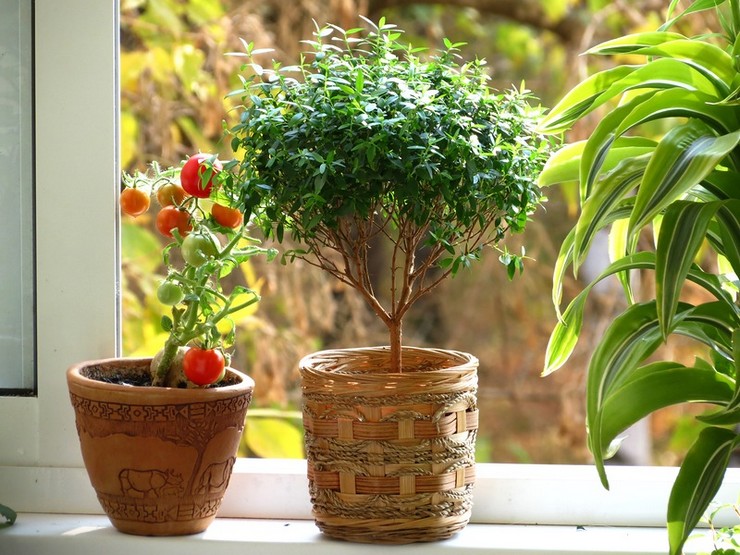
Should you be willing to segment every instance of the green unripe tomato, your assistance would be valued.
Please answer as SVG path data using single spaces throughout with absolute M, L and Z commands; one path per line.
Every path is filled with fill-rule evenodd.
M 165 280 L 159 286 L 157 290 L 157 297 L 161 303 L 169 306 L 173 306 L 181 302 L 184 298 L 184 294 L 181 286 L 174 282 Z
M 218 255 L 219 247 L 217 239 L 212 234 L 205 232 L 194 232 L 185 237 L 181 246 L 181 250 L 183 258 L 187 264 L 196 267 L 200 266 L 207 261 L 209 257 Z

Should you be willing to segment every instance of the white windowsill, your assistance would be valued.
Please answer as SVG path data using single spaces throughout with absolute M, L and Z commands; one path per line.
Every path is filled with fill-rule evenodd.
M 459 555 L 467 553 L 484 553 L 492 555 L 638 555 L 664 555 L 667 551 L 666 531 L 662 528 L 472 524 L 448 541 L 398 546 L 356 544 L 331 540 L 322 536 L 311 520 L 228 519 L 219 517 L 203 534 L 181 537 L 153 538 L 125 535 L 112 528 L 106 517 L 97 515 L 74 515 L 21 513 L 14 526 L 0 531 L 0 552 L 16 555 L 74 555 L 104 551 L 106 555 L 130 555 L 134 553 L 156 553 L 160 555 L 214 555 L 244 553 L 259 555 L 348 555 L 396 552 L 405 555 Z M 711 543 L 705 533 L 690 541 L 686 555 L 712 550 Z
M 329 540 L 322 536 L 311 520 L 304 461 L 240 459 L 236 466 L 219 517 L 204 534 L 173 538 L 145 538 L 118 533 L 102 513 L 83 468 L 0 467 L 0 501 L 20 511 L 16 525 L 0 530 L 0 555 L 75 555 L 105 550 L 105 555 L 152 553 L 159 555 L 211 555 L 245 553 L 260 555 L 353 555 L 390 550 L 404 555 L 484 553 L 494 555 L 664 555 L 667 551 L 667 536 L 664 526 L 666 498 L 676 469 L 651 467 L 638 468 L 616 467 L 608 469 L 613 488 L 608 492 L 602 489 L 591 466 L 508 465 L 502 464 L 479 465 L 471 524 L 454 538 L 444 542 L 397 547 L 361 545 Z M 740 476 L 735 469 L 729 471 L 718 498 L 725 503 L 735 501 L 740 487 Z M 712 551 L 708 530 L 702 530 L 687 544 L 686 555 Z

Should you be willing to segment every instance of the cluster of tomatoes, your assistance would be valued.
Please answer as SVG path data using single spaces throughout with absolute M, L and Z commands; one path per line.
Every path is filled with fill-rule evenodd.
M 135 217 L 146 213 L 150 207 L 152 193 L 156 196 L 157 201 L 161 207 L 156 216 L 156 227 L 161 234 L 167 237 L 173 237 L 173 230 L 177 229 L 181 236 L 186 236 L 192 229 L 191 213 L 182 206 L 187 197 L 208 198 L 211 194 L 216 176 L 222 168 L 221 163 L 208 154 L 200 153 L 189 158 L 182 167 L 180 174 L 180 184 L 168 182 L 151 192 L 134 186 L 125 188 L 120 195 L 121 210 L 126 214 Z M 238 210 L 215 202 L 211 208 L 211 215 L 216 223 L 227 228 L 238 228 L 242 223 L 244 215 Z
M 222 169 L 220 162 L 208 154 L 200 153 L 189 158 L 180 171 L 180 184 L 168 179 L 163 181 L 153 190 L 132 186 L 126 187 L 120 194 L 120 206 L 123 213 L 135 217 L 145 213 L 150 209 L 152 195 L 156 198 L 160 208 L 156 216 L 156 227 L 163 236 L 173 238 L 175 228 L 183 239 L 181 247 L 183 259 L 192 266 L 200 266 L 211 256 L 218 254 L 218 240 L 206 230 L 200 228 L 191 234 L 194 222 L 192 212 L 196 204 L 188 198 L 203 199 L 210 197 L 218 174 Z M 182 370 L 189 381 L 199 386 L 205 386 L 219 381 L 225 372 L 225 357 L 219 349 L 204 349 L 197 346 L 190 346 L 182 359 Z M 243 214 L 237 209 L 214 202 L 210 209 L 210 215 L 215 223 L 225 228 L 236 229 L 243 224 Z M 165 305 L 173 306 L 184 300 L 184 294 L 179 284 L 166 280 L 157 289 L 157 298 Z

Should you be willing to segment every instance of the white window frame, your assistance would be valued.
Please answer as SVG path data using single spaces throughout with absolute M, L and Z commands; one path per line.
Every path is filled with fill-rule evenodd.
M 23 512 L 54 513 L 102 513 L 83 468 L 65 380 L 65 368 L 78 361 L 116 355 L 119 351 L 119 266 L 117 190 L 118 184 L 118 6 L 115 0 L 35 0 L 35 122 L 38 396 L 33 398 L 0 397 L 0 502 Z M 668 493 L 676 472 L 676 468 L 614 467 L 609 470 L 613 488 L 608 492 L 601 487 L 591 466 L 484 464 L 478 466 L 473 521 L 479 523 L 663 526 Z M 220 516 L 248 518 L 311 519 L 305 476 L 305 461 L 257 460 L 238 460 Z M 740 488 L 739 471 L 731 469 L 719 496 L 722 502 L 735 502 Z

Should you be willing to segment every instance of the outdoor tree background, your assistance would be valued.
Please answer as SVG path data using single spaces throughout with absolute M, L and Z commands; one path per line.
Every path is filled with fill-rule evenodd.
M 488 61 L 494 89 L 526 84 L 545 106 L 552 106 L 569 88 L 607 61 L 579 55 L 590 46 L 616 36 L 658 28 L 664 18 L 667 0 L 451 0 L 443 1 L 373 0 L 121 0 L 121 130 L 122 170 L 144 169 L 152 159 L 163 165 L 176 164 L 197 151 L 219 153 L 224 160 L 233 156 L 223 138 L 223 121 L 232 121 L 226 94 L 238 86 L 239 59 L 224 54 L 242 50 L 241 38 L 261 48 L 274 48 L 266 63 L 273 57 L 288 65 L 300 55 L 300 40 L 310 38 L 315 24 L 331 22 L 347 29 L 360 25 L 359 13 L 376 20 L 382 16 L 405 30 L 408 42 L 433 49 L 446 38 L 467 43 L 461 50 L 464 58 L 482 57 Z M 572 225 L 576 205 L 573 187 L 545 191 L 550 201 L 536 213 L 525 234 L 529 257 L 524 274 L 511 282 L 492 249 L 473 269 L 445 283 L 408 315 L 405 328 L 405 344 L 465 350 L 480 358 L 480 405 L 479 460 L 503 462 L 582 463 L 590 461 L 585 445 L 583 394 L 588 340 L 584 340 L 567 368 L 546 379 L 540 377 L 546 344 L 555 319 L 550 293 L 552 268 L 560 242 Z M 255 409 L 250 411 L 244 452 L 258 456 L 300 456 L 298 359 L 316 349 L 383 344 L 387 333 L 357 295 L 307 265 L 256 262 L 243 268 L 243 280 L 262 292 L 263 300 L 239 320 L 239 345 L 233 365 L 251 374 L 257 382 Z M 147 217 L 123 220 L 124 354 L 152 355 L 162 342 L 155 292 L 161 242 Z M 680 431 L 685 420 L 681 413 L 669 411 L 651 421 L 655 464 L 673 464 L 683 448 Z M 592 302 L 591 313 L 605 323 L 589 330 L 596 338 L 621 299 L 608 287 Z M 589 133 L 588 120 L 567 135 L 568 141 L 584 137 Z M 518 251 L 516 237 L 507 247 Z M 588 267 L 581 279 L 589 282 Z

